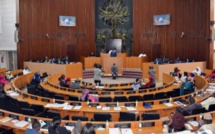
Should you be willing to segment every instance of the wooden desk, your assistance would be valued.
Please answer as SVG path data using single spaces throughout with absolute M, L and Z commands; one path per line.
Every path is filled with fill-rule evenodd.
M 24 62 L 24 66 L 28 66 L 28 67 L 31 72 L 37 72 L 41 73 L 46 72 L 51 75 L 58 73 L 62 73 L 66 75 L 66 77 L 75 78 L 82 78 L 82 63 L 66 64 L 56 64 L 44 63 L 28 62 Z
M 125 63 L 125 68 L 134 69 L 142 69 L 142 63 L 144 63 L 148 62 L 148 57 L 141 57 L 141 58 L 134 56 L 130 57 L 126 57 L 125 61 L 126 65 Z
M 83 63 L 84 67 L 84 69 L 93 69 L 94 68 L 94 64 L 96 63 L 101 64 L 101 58 L 99 57 L 81 57 L 81 62 Z
M 52 107 L 49 108 L 49 109 L 60 112 L 62 116 L 66 115 L 70 115 L 70 117 L 73 115 L 86 115 L 90 118 L 92 118 L 95 112 L 106 112 L 111 113 L 113 122 L 114 121 L 118 121 L 119 117 L 119 112 L 122 111 L 127 112 L 132 112 L 125 108 L 126 107 L 121 107 L 121 110 L 119 111 L 113 109 L 115 108 L 111 107 L 110 110 L 105 111 L 100 109 L 96 109 L 95 107 L 89 107 L 87 106 L 87 102 L 80 102 L 82 106 L 82 108 L 78 110 L 74 109 L 68 110 L 64 110 L 63 107 L 58 108 Z M 171 107 L 169 107 L 163 104 L 160 104 L 160 101 L 166 100 L 170 100 L 168 98 L 166 99 L 150 101 L 142 101 L 138 102 L 138 106 L 134 108 L 136 108 L 136 110 L 132 111 L 133 112 L 138 112 L 138 115 L 140 115 L 145 112 L 157 112 L 159 113 L 161 117 L 167 116 L 172 112 L 176 110 L 174 109 L 181 106 L 171 103 L 174 105 Z M 22 94 L 27 94 L 17 88 L 25 86 L 21 84 L 25 84 L 22 79 L 30 79 L 30 76 L 32 75 L 31 73 L 29 74 L 22 76 L 18 77 L 20 78 L 15 79 L 13 85 L 15 89 L 20 92 L 20 93 L 21 94 L 14 98 L 16 98 L 20 101 L 25 101 L 29 103 L 30 104 L 39 104 L 44 106 L 45 107 L 48 103 L 49 102 L 43 102 L 42 99 L 47 99 L 51 102 L 50 103 L 53 103 L 53 100 L 49 98 L 42 97 L 29 94 L 26 95 L 28 95 L 27 98 L 24 98 Z M 144 108 L 143 105 L 144 102 L 154 102 L 154 105 L 152 105 L 152 108 L 148 109 Z M 198 102 L 202 101 L 208 97 L 212 95 L 210 94 L 206 94 L 203 98 L 197 97 L 195 98 L 196 102 Z M 195 96 L 195 93 L 191 93 L 186 95 L 172 98 L 172 100 L 179 98 L 183 98 L 184 99 L 192 94 Z M 208 83 L 207 82 L 205 79 L 199 76 L 195 76 L 198 77 L 200 77 L 198 78 L 206 81 L 205 84 L 207 84 L 203 86 L 201 90 L 200 88 L 199 90 L 200 93 L 202 89 L 205 89 Z M 5 87 L 5 91 L 6 93 L 8 89 L 11 89 L 10 84 L 7 84 Z M 119 106 L 124 106 L 125 103 L 128 103 L 126 102 L 122 102 L 118 104 L 120 105 Z M 103 102 L 99 103 L 100 106 L 104 106 L 108 103 L 101 103 Z M 62 101 L 69 103 L 73 101 L 61 100 Z M 37 97 L 37 100 L 34 100 L 35 97 Z M 109 103 L 113 103 L 115 102 L 111 102 Z
M 5 77 L 6 69 L 7 68 L 0 68 L 0 74 L 3 74 Z
M 144 63 L 142 64 L 142 68 L 143 78 L 148 78 L 148 74 L 149 66 L 154 66 L 154 68 L 156 71 L 157 80 L 162 81 L 163 81 L 163 76 L 162 78 L 163 73 L 166 73 L 173 72 L 175 67 L 178 67 L 181 73 L 186 72 L 184 71 L 189 72 L 191 72 L 197 68 L 195 67 L 200 67 L 202 71 L 203 70 L 207 69 L 206 68 L 206 62 L 191 62 L 189 63 L 183 63 L 171 64 L 167 64 L 157 65 L 153 63 Z

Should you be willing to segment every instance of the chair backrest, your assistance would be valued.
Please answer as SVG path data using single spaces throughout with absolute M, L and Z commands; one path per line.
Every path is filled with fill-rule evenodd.
M 64 100 L 64 96 L 62 95 L 54 95 L 54 98 L 57 99 Z
M 118 102 L 116 101 L 120 102 L 124 102 L 128 101 L 126 97 L 124 96 L 115 96 L 114 98 L 114 102 Z
M 110 97 L 99 97 L 99 102 L 112 102 L 112 98 Z
M 208 110 L 209 111 L 214 111 L 215 109 L 215 104 L 210 104 Z
M 120 121 L 135 121 L 136 120 L 135 113 L 124 112 L 120 112 L 119 122 Z
M 129 101 L 141 101 L 142 100 L 140 96 L 139 95 L 137 96 L 129 96 Z
M 25 108 L 21 108 L 21 110 L 22 114 L 27 115 L 34 116 L 35 115 L 35 111 L 33 109 Z
M 196 109 L 193 109 L 191 113 L 192 113 L 192 115 L 203 113 L 205 112 L 205 108 L 200 108 Z
M 79 97 L 75 96 L 69 96 L 69 100 L 74 101 L 79 101 Z
M 142 120 L 153 120 L 160 119 L 160 115 L 157 113 L 143 113 L 142 116 Z
M 44 112 L 44 108 L 43 105 L 36 104 L 32 104 L 31 107 L 33 109 L 36 111 L 40 112 Z
M 18 101 L 18 104 L 20 108 L 30 108 L 30 104 L 27 102 L 22 101 Z
M 71 102 L 70 105 L 75 106 L 81 106 L 81 102 Z
M 59 112 L 48 110 L 47 113 L 47 118 L 61 117 Z
M 72 120 L 79 120 L 84 121 L 88 121 L 88 117 L 86 116 L 72 116 Z
M 154 94 L 145 94 L 143 97 L 144 102 L 146 100 L 154 100 Z
M 111 115 L 108 113 L 94 113 L 94 118 L 93 116 L 95 122 L 96 121 L 108 121 L 106 120 L 111 121 Z
M 118 105 L 115 103 L 107 103 L 106 106 L 109 107 L 116 107 Z
M 165 99 L 166 98 L 164 92 L 158 92 L 160 93 L 156 93 L 154 96 L 154 97 L 156 100 L 161 99 Z

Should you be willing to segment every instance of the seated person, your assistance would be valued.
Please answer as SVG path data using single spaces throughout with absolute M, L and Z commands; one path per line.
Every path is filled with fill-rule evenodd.
M 153 77 L 149 76 L 149 82 L 145 84 L 142 85 L 143 88 L 150 88 L 155 87 L 155 85 Z
M 142 57 L 146 57 L 147 55 L 143 52 L 141 53 L 140 53 L 138 57 L 141 58 Z
M 93 129 L 95 129 L 93 125 L 90 123 L 86 123 L 82 129 L 81 134 L 96 134 L 95 130 Z
M 134 89 L 132 90 L 137 90 L 141 87 L 141 83 L 139 79 L 140 78 L 136 78 L 136 79 L 135 83 L 130 86 Z
M 181 78 L 182 83 L 183 82 L 186 82 L 188 78 L 188 73 L 186 72 L 184 72 L 184 74 Z
M 118 75 L 118 68 L 114 62 L 111 68 L 112 76 L 113 80 L 114 78 L 115 80 Z
M 36 120 L 34 121 L 33 121 L 32 125 L 32 129 L 26 129 L 25 133 L 23 134 L 42 134 L 38 131 L 40 131 L 40 122 Z
M 194 85 L 195 81 L 195 77 L 194 79 L 195 74 L 194 73 L 190 73 L 190 76 L 188 77 L 189 81 L 191 81 Z
M 173 132 L 177 132 L 185 130 L 185 119 L 183 115 L 179 112 L 177 112 L 173 114 L 172 113 L 170 121 L 168 125 L 169 129 L 169 131 L 168 129 L 169 133 Z
M 8 82 L 1 73 L 0 75 L 0 87 L 4 87 L 4 85 L 8 83 Z
M 180 95 L 183 95 L 184 94 L 184 90 L 188 90 L 193 88 L 194 87 L 194 83 L 192 82 L 190 78 L 188 78 L 188 81 L 182 83 L 182 85 L 180 89 Z
M 70 87 L 71 82 L 71 78 L 69 77 L 68 76 L 65 82 L 65 87 Z
M 206 76 L 206 78 L 213 79 L 215 78 L 215 69 L 213 69 L 210 75 Z
M 162 58 L 156 58 L 154 62 L 154 64 L 158 64 L 156 65 L 162 64 L 162 60 L 163 62 Z
M 52 121 L 53 122 L 53 126 L 50 126 L 48 129 L 48 133 L 51 134 L 72 134 L 72 132 L 66 129 L 66 127 L 61 126 L 61 118 L 59 117 L 54 117 Z
M 117 57 L 117 53 L 116 48 L 113 48 L 109 51 L 110 57 Z
M 175 67 L 174 70 L 173 75 L 174 77 L 178 77 L 180 79 L 181 78 L 181 74 L 179 69 L 177 68 L 179 67 Z
M 26 66 L 23 70 L 23 75 L 30 73 L 30 71 L 28 67 Z
M 181 61 L 179 57 L 177 57 L 174 62 L 175 63 L 181 63 Z
M 59 85 L 62 86 L 66 86 L 66 84 L 65 75 L 63 74 L 64 75 L 60 75 L 62 76 L 58 78 L 59 82 L 60 82 Z
M 195 67 L 197 68 L 193 71 L 191 72 L 200 76 L 202 72 L 201 71 L 200 67 Z
M 78 80 L 74 80 L 76 81 L 72 81 L 70 85 L 70 88 L 75 89 L 81 89 L 80 85 L 80 81 Z
M 11 72 L 12 71 L 8 71 L 6 74 L 6 78 L 8 81 L 12 81 L 10 80 L 14 78 L 14 77 Z
M 185 115 L 192 115 L 192 110 L 202 108 L 201 104 L 199 103 L 195 103 L 195 99 L 193 97 L 189 97 L 188 101 L 189 99 L 189 104 L 191 104 L 182 108 L 177 108 L 177 111 Z
M 31 82 L 33 85 L 38 85 L 41 81 L 40 75 L 37 71 L 37 74 L 36 72 Z

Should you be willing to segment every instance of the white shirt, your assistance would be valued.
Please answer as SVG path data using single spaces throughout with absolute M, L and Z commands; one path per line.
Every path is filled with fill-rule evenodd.
M 146 54 L 141 54 L 143 53 L 139 54 L 138 58 L 139 56 L 139 58 L 142 57 L 146 57 Z

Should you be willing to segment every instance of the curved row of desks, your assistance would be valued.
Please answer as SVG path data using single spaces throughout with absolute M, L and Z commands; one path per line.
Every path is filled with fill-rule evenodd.
M 117 127 L 123 129 L 126 125 L 126 129 L 129 125 L 133 133 L 134 134 L 141 134 L 162 133 L 163 131 L 163 124 L 164 124 L 168 122 L 168 119 L 164 119 L 160 120 L 156 120 L 144 121 L 122 122 L 109 122 L 108 124 L 108 128 L 106 128 L 103 130 L 94 129 L 96 130 L 96 134 L 109 134 L 109 128 L 115 128 Z M 23 127 L 19 127 L 11 121 L 15 119 L 21 121 L 27 121 L 29 118 L 34 119 L 45 121 L 51 121 L 51 119 L 38 117 L 32 116 L 28 116 L 11 112 L 3 110 L 0 110 L 0 125 L 5 128 L 12 128 L 14 133 L 17 134 L 23 134 L 30 124 L 28 123 Z M 194 115 L 190 116 L 186 116 L 185 118 L 187 122 L 190 121 L 197 121 L 200 119 L 200 115 Z M 92 122 L 94 126 L 98 128 L 100 126 L 107 127 L 106 124 L 107 126 L 106 122 Z M 75 121 L 69 120 L 63 120 L 61 124 L 62 125 L 66 125 L 68 124 L 73 125 L 77 122 Z M 215 112 L 213 111 L 214 112 L 209 112 L 207 113 L 211 113 L 213 118 L 213 123 L 215 120 Z M 193 130 L 191 131 L 195 131 L 198 130 L 198 127 L 192 126 L 191 124 L 191 126 Z M 43 132 L 46 134 L 48 133 L 46 129 L 41 128 L 41 132 Z M 87 123 L 89 123 L 85 121 L 82 121 L 82 126 Z M 8 117 L 12 118 L 12 119 L 8 121 L 4 121 L 9 118 Z M 141 129 L 139 126 L 140 122 L 141 124 Z
M 67 115 L 71 116 L 74 115 L 84 115 L 90 117 L 88 118 L 92 118 L 95 112 L 107 112 L 111 113 L 112 117 L 112 121 L 117 121 L 119 118 L 119 111 L 111 107 L 110 110 L 105 111 L 101 109 L 97 109 L 96 107 L 88 107 L 88 106 L 87 102 L 64 101 L 64 102 L 73 103 L 80 103 L 82 107 L 78 110 L 73 108 L 68 110 L 63 109 L 63 107 L 58 108 L 50 107 L 47 108 L 60 112 L 62 116 Z M 18 92 L 20 93 L 16 98 L 20 101 L 26 101 L 30 104 L 38 104 L 42 105 L 46 107 L 48 103 L 53 103 L 53 100 L 49 98 L 42 97 L 24 93 L 20 90 L 18 89 L 29 83 L 28 79 L 33 77 L 33 74 L 28 74 L 15 79 L 13 85 Z M 124 107 L 125 103 L 133 103 L 131 102 L 123 102 L 119 103 L 119 106 L 121 106 L 121 110 L 120 111 L 129 112 L 138 112 L 138 115 L 141 115 L 142 113 L 149 112 L 155 112 L 155 111 L 159 113 L 161 117 L 165 116 L 169 116 L 171 112 L 175 111 L 175 107 L 181 107 L 173 102 L 171 107 L 169 107 L 164 104 L 160 104 L 159 102 L 164 100 L 154 100 L 153 102 L 154 104 L 151 109 L 147 109 L 143 107 L 143 103 L 152 102 L 152 101 L 144 101 L 138 102 L 138 106 L 133 111 L 129 111 L 128 109 Z M 198 102 L 202 101 L 212 95 L 213 94 L 205 94 L 204 97 L 200 97 L 196 96 L 195 98 L 196 102 Z M 198 91 L 200 92 L 206 88 L 208 84 L 206 80 L 201 77 L 197 77 L 200 79 L 205 80 L 205 85 Z M 181 98 L 186 99 L 187 97 L 192 95 L 193 94 L 188 94 L 183 96 L 172 98 L 174 100 L 178 98 Z M 9 84 L 5 86 L 5 91 L 11 90 L 11 88 Z M 99 106 L 104 106 L 108 103 L 101 103 L 100 101 Z M 165 100 L 169 101 L 169 98 Z M 20 84 L 24 84 L 25 85 L 20 85 Z

